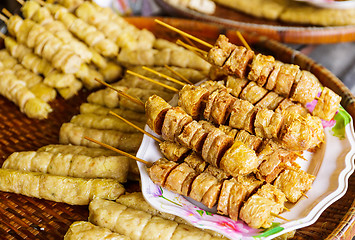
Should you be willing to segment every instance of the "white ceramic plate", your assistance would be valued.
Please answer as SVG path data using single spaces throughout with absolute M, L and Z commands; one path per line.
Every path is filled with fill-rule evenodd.
M 152 206 L 160 211 L 176 215 L 186 220 L 195 226 L 200 228 L 213 230 L 222 234 L 231 239 L 238 239 L 249 240 L 262 239 L 267 240 L 283 234 L 292 230 L 298 229 L 313 224 L 319 217 L 324 210 L 334 202 L 339 199 L 346 193 L 348 185 L 348 179 L 353 172 L 355 167 L 354 160 L 355 154 L 354 150 L 355 142 L 353 123 L 350 115 L 344 110 L 340 108 L 338 113 L 332 122 L 324 122 L 325 127 L 326 141 L 315 153 L 305 152 L 304 156 L 308 161 L 303 160 L 299 158 L 297 161 L 301 166 L 303 170 L 316 176 L 312 189 L 307 192 L 308 198 L 302 198 L 295 204 L 285 205 L 292 211 L 282 213 L 281 216 L 289 220 L 288 222 L 277 218 L 270 229 L 255 229 L 248 227 L 243 221 L 234 221 L 227 217 L 216 214 L 216 209 L 208 209 L 201 204 L 191 199 L 169 191 L 154 184 L 149 177 L 144 164 L 138 163 L 140 171 L 142 183 L 142 192 L 145 198 Z M 136 156 L 150 162 L 154 162 L 162 157 L 157 143 L 152 139 L 145 135 L 139 150 Z M 147 125 L 146 130 L 155 135 Z
M 323 8 L 329 8 L 340 9 L 344 9 L 355 8 L 355 1 L 353 0 L 342 1 L 326 0 L 295 0 L 295 1 L 308 3 L 308 4 Z

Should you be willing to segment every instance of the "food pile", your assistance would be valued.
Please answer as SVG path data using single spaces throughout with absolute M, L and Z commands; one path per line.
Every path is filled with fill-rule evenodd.
M 156 211 L 147 204 L 140 193 L 127 193 L 123 185 L 127 180 L 139 180 L 139 171 L 135 161 L 110 150 L 104 149 L 83 137 L 88 137 L 135 155 L 142 140 L 143 134 L 109 113 L 114 112 L 142 128 L 146 123 L 165 140 L 160 147 L 166 159 L 161 159 L 148 168 L 152 180 L 161 186 L 199 201 L 209 207 L 217 205 L 218 212 L 234 219 L 242 219 L 253 227 L 268 227 L 276 215 L 283 211 L 285 201 L 296 202 L 311 186 L 314 177 L 300 169 L 295 160 L 304 150 L 315 149 L 324 141 L 324 133 L 319 117 L 327 120 L 333 117 L 341 99 L 328 88 L 323 88 L 321 95 L 317 97 L 320 87 L 316 78 L 309 72 L 300 70 L 298 66 L 280 63 L 271 57 L 258 54 L 232 44 L 222 35 L 206 57 L 210 64 L 193 53 L 163 39 L 157 39 L 150 31 L 137 29 L 107 8 L 103 8 L 93 3 L 79 0 L 60 0 L 43 4 L 35 1 L 24 2 L 21 9 L 24 19 L 17 15 L 10 16 L 6 21 L 10 35 L 3 36 L 6 49 L 0 51 L 0 70 L 4 79 L 1 93 L 20 107 L 27 116 L 40 119 L 46 118 L 51 111 L 50 103 L 58 94 L 66 100 L 76 94 L 83 86 L 92 92 L 80 107 L 80 113 L 62 125 L 59 135 L 59 144 L 48 145 L 34 151 L 15 152 L 8 157 L 0 170 L 0 190 L 53 201 L 76 205 L 89 205 L 89 222 L 75 222 L 68 231 L 64 239 L 81 239 L 85 236 L 106 237 L 112 239 L 180 239 L 189 237 L 195 239 L 223 239 L 221 235 L 211 231 L 197 229 L 178 217 Z M 127 70 L 141 74 L 179 90 L 178 107 L 168 104 L 176 92 L 131 74 Z M 193 83 L 182 86 L 142 68 L 142 64 L 175 79 L 179 75 Z M 145 107 L 130 100 L 110 88 L 98 89 L 101 85 L 95 78 L 109 83 L 118 90 L 136 98 L 145 103 Z M 312 115 L 303 106 L 316 98 L 319 102 Z M 213 81 L 207 81 L 199 86 L 193 85 L 207 78 L 208 74 Z
M 164 140 L 160 147 L 164 157 L 148 168 L 148 173 L 153 182 L 172 191 L 192 198 L 210 208 L 217 206 L 218 213 L 226 215 L 235 220 L 241 219 L 254 228 L 269 228 L 277 215 L 284 211 L 284 202 L 295 203 L 309 190 L 315 177 L 303 171 L 295 161 L 305 149 L 315 151 L 325 140 L 321 118 L 329 121 L 336 114 L 341 98 L 325 86 L 322 90 L 316 77 L 308 71 L 300 70 L 298 66 L 275 61 L 273 57 L 260 54 L 255 55 L 253 51 L 230 43 L 222 34 L 208 53 L 207 58 L 212 65 L 216 76 L 223 79 L 222 81 L 206 81 L 198 86 L 186 85 L 179 91 L 178 106 L 174 107 L 158 96 L 151 96 L 146 103 L 147 124 L 156 133 L 160 135 Z M 304 104 L 314 100 L 319 100 L 311 114 Z M 319 91 L 321 96 L 316 97 Z

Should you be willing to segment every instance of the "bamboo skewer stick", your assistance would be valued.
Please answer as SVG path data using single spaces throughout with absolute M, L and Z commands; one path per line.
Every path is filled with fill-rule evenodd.
M 164 67 L 176 75 L 189 84 L 193 85 L 194 84 L 182 75 L 169 66 L 165 64 Z
M 9 20 L 8 19 L 7 17 L 1 14 L 0 15 L 0 20 L 1 20 L 6 24 L 7 24 Z
M 302 159 L 306 161 L 309 161 L 301 155 L 302 154 L 296 153 L 294 154 L 296 155 Z
M 22 0 L 17 0 L 17 1 L 20 5 L 24 5 L 26 3 Z
M 207 52 L 198 48 L 185 43 L 182 41 L 178 39 L 176 42 L 177 44 L 182 46 L 186 48 L 195 52 L 198 52 L 204 55 L 205 56 L 207 56 Z
M 179 81 L 171 77 L 161 73 L 145 66 L 141 67 L 145 70 L 146 70 L 157 75 L 158 76 L 165 78 L 170 81 L 178 84 L 182 86 L 185 86 L 186 84 Z
M 246 48 L 249 50 L 252 50 L 247 42 L 240 32 L 241 31 L 236 31 L 236 33 L 238 37 Z
M 133 75 L 146 80 L 162 86 L 166 88 L 175 92 L 178 92 L 179 90 L 175 88 L 168 85 L 162 83 L 153 79 L 146 77 L 142 75 L 129 70 L 127 70 L 126 73 Z
M 308 199 L 308 197 L 305 193 L 301 192 L 302 195 Z
M 118 93 L 118 94 L 131 100 L 139 105 L 143 106 L 144 107 L 145 105 L 140 99 L 133 97 L 129 95 L 118 89 L 117 89 L 103 81 L 95 78 L 95 80 L 99 82 L 109 88 L 110 88 Z
M 277 214 L 271 212 L 271 215 L 275 217 L 286 221 L 291 221 Z
M 111 150 L 121 154 L 125 156 L 133 159 L 149 166 L 151 165 L 151 163 L 132 155 L 123 151 L 113 147 L 109 145 L 98 141 L 89 137 L 85 136 L 83 137 L 88 140 L 104 147 Z
M 13 15 L 14 14 L 10 13 L 10 11 L 9 11 L 5 8 L 3 8 L 2 11 L 8 18 L 12 17 Z
M 189 38 L 206 46 L 210 48 L 211 48 L 214 46 L 204 41 L 189 34 L 174 27 L 157 19 L 155 19 L 155 22 L 159 24 L 176 32 Z
M 132 123 L 119 115 L 111 111 L 109 111 L 109 115 L 110 114 L 118 118 L 126 123 L 136 129 L 144 134 L 145 134 L 152 138 L 156 141 L 160 143 L 162 143 L 162 140 L 161 140 L 148 132 Z

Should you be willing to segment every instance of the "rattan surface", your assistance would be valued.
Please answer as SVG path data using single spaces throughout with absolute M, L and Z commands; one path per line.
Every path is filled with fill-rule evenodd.
M 88 216 L 87 206 L 72 206 L 65 204 L 31 198 L 15 194 L 0 192 L 0 239 L 62 239 L 70 224 L 76 220 L 86 220 Z M 61 124 L 70 120 L 72 116 L 78 113 L 80 104 L 85 101 L 88 92 L 84 90 L 78 95 L 67 101 L 59 98 L 50 104 L 55 111 L 50 114 L 48 119 L 42 121 L 30 119 L 20 112 L 16 106 L 0 96 L 0 164 L 10 154 L 15 151 L 34 150 L 45 145 L 58 142 L 58 135 Z M 316 239 L 337 238 L 350 239 L 354 227 L 355 211 L 355 178 L 354 173 L 349 180 L 349 187 L 346 195 L 332 205 L 323 213 L 315 224 L 298 230 L 294 239 Z M 244 34 L 248 42 L 257 50 L 266 53 L 271 53 L 276 57 L 286 62 L 293 62 L 298 64 L 303 68 L 312 71 L 320 80 L 323 84 L 330 87 L 343 97 L 343 105 L 351 115 L 355 116 L 354 96 L 334 75 L 305 56 L 297 53 L 281 44 L 254 35 Z M 190 33 L 213 43 L 219 33 L 224 33 L 238 44 L 234 29 L 230 31 L 222 27 L 195 21 L 176 19 L 163 19 L 169 23 Z M 153 32 L 159 37 L 174 40 L 178 37 L 175 33 L 155 24 L 152 18 L 130 18 L 129 21 L 141 28 L 147 28 Z M 135 182 L 126 185 L 129 190 L 136 190 L 138 186 Z

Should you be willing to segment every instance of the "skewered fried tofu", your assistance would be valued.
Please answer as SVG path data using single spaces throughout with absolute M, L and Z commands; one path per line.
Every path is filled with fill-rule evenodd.
M 300 118 L 300 115 L 296 113 L 290 113 L 285 116 L 285 120 L 282 128 L 280 137 L 281 143 L 285 148 L 290 149 L 297 151 L 301 151 L 315 146 L 322 142 L 324 138 L 324 132 L 322 124 L 320 119 L 309 114 L 305 118 Z
M 228 39 L 223 35 L 219 35 L 219 36 L 215 43 L 215 46 L 211 48 L 208 54 L 208 58 L 209 62 L 213 62 L 214 65 L 221 67 L 223 66 L 225 62 L 232 52 L 236 47 L 234 44 L 229 43 Z
M 91 223 L 84 221 L 77 221 L 73 223 L 72 223 L 69 228 L 64 237 L 64 240 L 95 240 L 99 239 L 112 240 L 129 240 L 130 238 L 123 235 L 111 232 L 109 229 L 97 226 Z
M 226 87 L 231 89 L 233 90 L 229 93 L 232 95 L 238 98 L 240 94 L 244 88 L 248 83 L 249 81 L 245 79 L 239 78 L 234 76 L 228 75 L 226 81 Z
M 184 162 L 188 164 L 189 166 L 195 170 L 197 174 L 202 173 L 206 168 L 208 164 L 202 158 L 202 157 L 195 152 L 194 152 L 190 154 L 184 159 Z
M 268 77 L 272 70 L 273 70 L 275 61 L 274 57 L 260 54 L 258 54 L 254 56 L 254 57 L 251 64 L 250 71 L 248 75 L 248 79 L 255 82 L 260 86 L 263 86 L 266 82 Z
M 133 152 L 137 151 L 139 147 L 142 140 L 142 133 L 126 133 L 118 131 L 112 130 L 100 130 L 81 127 L 71 123 L 64 123 L 61 127 L 59 135 L 60 135 L 59 140 L 60 144 L 67 144 L 80 145 L 92 147 L 98 147 L 97 144 L 85 139 L 84 136 L 86 136 L 109 145 L 120 149 L 127 152 Z
M 165 101 L 165 100 L 160 97 L 156 95 L 151 95 L 148 99 L 145 104 L 145 109 L 147 120 L 147 125 L 156 133 L 160 135 L 162 134 L 162 128 L 166 113 L 172 106 Z
M 204 107 L 205 102 L 207 102 L 208 97 L 209 93 L 207 89 L 199 86 L 187 85 L 185 85 L 179 92 L 179 96 L 178 105 L 183 108 L 185 112 L 195 119 L 200 115 L 201 111 Z
M 173 142 L 165 141 L 161 143 L 160 142 L 159 147 L 161 152 L 167 159 L 171 161 L 178 162 L 185 158 L 189 153 L 190 151 L 190 149 Z
M 275 110 L 284 99 L 284 98 L 278 95 L 277 93 L 273 92 L 269 92 L 255 105 L 256 107 L 265 108 L 271 110 Z
M 228 90 L 227 89 L 217 90 L 211 94 L 208 100 L 204 113 L 204 117 L 210 121 L 218 125 L 223 124 L 225 123 L 231 111 L 231 107 L 234 103 L 236 99 L 231 95 L 230 95 Z
M 318 93 L 320 88 L 320 84 L 318 80 L 313 74 L 308 71 L 307 71 L 301 70 L 296 77 L 295 82 L 292 88 L 290 95 L 291 100 L 305 104 L 312 101 L 316 97 Z
M 129 166 L 129 161 L 126 157 L 114 156 L 109 156 L 91 157 L 83 155 L 65 154 L 58 153 L 58 154 L 47 152 L 39 152 L 30 151 L 26 152 L 15 152 L 8 157 L 3 164 L 3 168 L 19 170 L 24 171 L 39 172 L 62 176 L 89 178 L 110 178 L 115 179 L 120 182 L 126 182 Z
M 168 109 L 167 113 L 166 113 L 162 127 L 162 138 L 167 141 L 176 141 L 178 136 L 180 135 L 184 126 L 191 122 L 192 122 L 192 118 L 181 109 L 183 108 L 177 107 L 173 107 L 169 109 Z
M 249 148 L 241 142 L 235 141 L 233 145 L 226 151 L 222 158 L 220 163 L 220 167 L 229 174 L 235 177 L 240 174 L 248 174 L 256 170 L 260 163 L 258 158 L 253 150 Z
M 286 196 L 287 200 L 293 203 L 297 202 L 302 196 L 302 193 L 310 189 L 313 181 L 314 181 L 315 177 L 316 176 L 314 176 L 303 171 L 304 170 L 293 168 L 295 169 L 287 169 L 278 176 L 274 183 L 274 186 L 281 190 Z
M 172 170 L 178 166 L 178 164 L 174 162 L 170 161 L 167 160 L 162 158 L 155 162 L 154 162 L 152 166 L 147 169 L 149 175 L 153 182 L 161 186 L 165 186 L 165 182 L 169 174 Z
M 169 173 L 163 186 L 169 190 L 170 190 L 179 194 L 182 194 L 182 185 L 185 180 L 188 176 L 189 174 L 194 172 L 196 171 L 192 168 L 186 163 L 181 163 L 183 164 L 180 164 L 176 167 L 170 172 Z
M 244 88 L 240 94 L 239 97 L 240 99 L 249 101 L 250 103 L 255 104 L 259 102 L 268 92 L 267 90 L 259 86 L 254 82 L 249 82 Z
M 204 130 L 202 125 L 195 120 L 191 122 L 187 124 L 186 124 L 183 130 L 179 136 L 178 134 L 177 140 L 180 144 L 197 152 L 201 151 L 202 147 L 202 145 L 207 136 L 208 132 Z
M 333 92 L 333 91 L 326 87 L 324 87 L 317 103 L 313 112 L 313 115 L 319 116 L 321 118 L 328 121 L 332 119 L 336 113 L 338 109 L 341 99 L 342 98 Z
M 58 176 L 40 173 L 26 172 L 9 169 L 0 169 L 0 190 L 2 191 L 11 192 L 24 195 L 58 202 L 62 202 L 73 205 L 87 205 L 92 199 L 96 197 L 113 200 L 117 199 L 125 190 L 123 186 L 117 181 L 112 179 L 87 179 L 68 177 Z
M 273 186 L 269 184 L 266 184 L 257 191 L 257 193 L 252 195 L 246 202 L 242 207 L 240 211 L 239 217 L 244 221 L 250 226 L 254 228 L 261 228 L 259 227 L 267 228 L 271 226 L 271 224 L 275 217 L 273 215 L 278 214 L 283 211 L 283 205 L 286 198 L 284 194 Z

